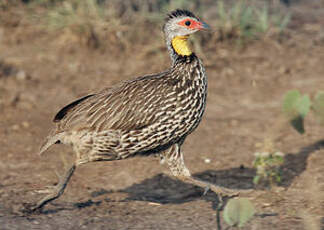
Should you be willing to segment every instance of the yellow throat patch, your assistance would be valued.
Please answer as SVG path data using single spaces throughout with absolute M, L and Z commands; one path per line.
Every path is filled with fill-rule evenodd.
M 171 42 L 173 47 L 175 51 L 178 55 L 187 56 L 191 55 L 192 53 L 192 52 L 188 44 L 187 40 L 189 36 L 188 35 L 186 36 L 178 36 L 173 38 Z

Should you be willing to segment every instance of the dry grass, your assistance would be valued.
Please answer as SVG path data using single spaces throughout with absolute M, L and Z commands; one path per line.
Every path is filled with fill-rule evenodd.
M 218 21 L 217 19 L 217 28 L 219 32 L 221 40 L 235 39 L 240 40 L 248 40 L 256 38 L 268 37 L 270 36 L 277 35 L 281 35 L 286 28 L 290 20 L 290 14 L 284 14 L 277 10 L 272 10 L 271 12 L 270 6 L 265 3 L 259 6 L 259 4 L 254 5 L 247 1 L 237 1 L 230 5 L 225 3 L 225 2 L 221 0 L 217 2 Z
M 15 11 L 18 5 L 22 11 L 27 11 L 29 16 L 25 17 L 20 20 L 37 30 L 54 34 L 55 44 L 61 47 L 77 47 L 81 45 L 94 49 L 107 49 L 110 51 L 127 52 L 132 51 L 134 42 L 142 47 L 149 42 L 152 46 L 145 53 L 157 52 L 162 49 L 161 36 L 161 26 L 166 13 L 176 8 L 184 8 L 192 10 L 199 16 L 205 16 L 204 11 L 217 12 L 216 16 L 208 15 L 204 18 L 214 29 L 213 33 L 199 35 L 196 39 L 196 49 L 201 50 L 202 48 L 201 44 L 207 45 L 206 42 L 232 41 L 239 42 L 266 37 L 271 37 L 275 39 L 285 30 L 290 18 L 289 14 L 283 14 L 279 11 L 273 9 L 264 4 L 253 4 L 249 1 L 242 0 L 233 2 L 214 1 L 194 0 L 186 1 L 182 0 L 170 1 L 166 0 L 156 1 L 144 0 L 146 1 L 134 1 L 128 0 L 124 1 L 90 0 L 30 0 L 23 4 L 19 4 L 20 1 L 16 0 L 10 3 L 7 1 L 2 1 L 2 8 L 7 10 L 11 6 Z

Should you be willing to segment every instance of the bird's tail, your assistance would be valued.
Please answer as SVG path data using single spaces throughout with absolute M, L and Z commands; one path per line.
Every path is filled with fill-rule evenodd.
M 40 150 L 38 154 L 41 155 L 52 145 L 60 141 L 64 133 L 57 133 L 53 135 L 49 135 L 46 139 L 45 142 L 41 145 Z

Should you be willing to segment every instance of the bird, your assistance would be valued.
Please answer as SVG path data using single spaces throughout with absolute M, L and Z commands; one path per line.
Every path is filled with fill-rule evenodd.
M 166 44 L 171 60 L 171 67 L 161 73 L 142 76 L 122 82 L 116 85 L 83 97 L 63 107 L 55 116 L 53 121 L 55 126 L 39 150 L 42 155 L 49 147 L 55 144 L 65 144 L 71 146 L 76 154 L 75 162 L 60 176 L 57 185 L 48 190 L 48 194 L 29 209 L 33 211 L 41 209 L 48 203 L 60 197 L 63 193 L 76 168 L 81 165 L 91 162 L 121 160 L 140 155 L 159 155 L 161 159 L 169 168 L 172 175 L 179 179 L 201 187 L 210 189 L 219 194 L 232 194 L 232 190 L 193 177 L 185 164 L 181 147 L 185 140 L 198 126 L 203 116 L 206 107 L 207 89 L 207 77 L 202 62 L 192 50 L 189 45 L 188 40 L 189 36 L 198 31 L 211 28 L 188 10 L 177 9 L 167 14 L 163 30 Z

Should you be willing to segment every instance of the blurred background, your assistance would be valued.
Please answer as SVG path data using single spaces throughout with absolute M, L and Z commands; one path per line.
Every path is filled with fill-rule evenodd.
M 175 180 L 167 175 L 168 170 L 154 158 L 135 158 L 117 162 L 101 162 L 85 165 L 77 169 L 63 196 L 47 209 L 43 214 L 30 217 L 22 216 L 20 210 L 23 202 L 34 202 L 43 196 L 34 191 L 57 181 L 56 172 L 60 173 L 73 159 L 71 148 L 62 146 L 52 147 L 42 159 L 36 154 L 40 145 L 52 127 L 52 118 L 61 107 L 78 98 L 125 80 L 146 74 L 160 72 L 170 67 L 170 61 L 163 37 L 162 27 L 167 13 L 177 8 L 188 9 L 212 27 L 211 31 L 197 33 L 189 38 L 194 51 L 203 61 L 209 79 L 207 109 L 201 125 L 186 141 L 183 148 L 187 165 L 195 176 L 226 187 L 239 189 L 256 188 L 249 198 L 256 208 L 258 214 L 242 229 L 324 229 L 324 146 L 323 117 L 324 99 L 324 0 L 123 0 L 0 0 L 0 223 L 1 229 L 132 229 L 216 229 L 215 193 L 210 193 L 202 197 L 203 190 Z M 302 135 L 293 128 L 295 115 L 299 117 L 297 129 Z M 226 228 L 226 223 L 221 219 L 220 224 Z M 291 106 L 292 100 L 301 101 Z

